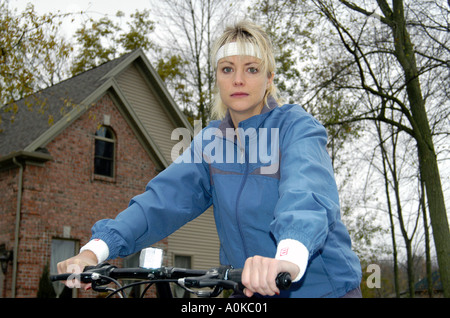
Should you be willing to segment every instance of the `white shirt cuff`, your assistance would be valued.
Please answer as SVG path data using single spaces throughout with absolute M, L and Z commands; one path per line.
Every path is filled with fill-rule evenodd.
M 283 260 L 292 262 L 298 266 L 300 270 L 298 275 L 293 279 L 293 283 L 299 281 L 305 273 L 309 257 L 309 253 L 307 249 L 303 244 L 296 240 L 290 239 L 283 239 L 278 245 L 276 254 L 275 258 L 279 260 Z
M 80 249 L 80 253 L 85 250 L 89 250 L 95 254 L 97 258 L 99 264 L 103 262 L 108 259 L 109 253 L 109 249 L 106 243 L 103 241 L 99 239 L 94 239 L 90 241 Z

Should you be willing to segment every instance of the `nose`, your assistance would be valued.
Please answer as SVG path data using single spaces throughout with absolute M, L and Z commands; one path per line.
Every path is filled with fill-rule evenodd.
M 233 83 L 234 86 L 243 86 L 245 83 L 243 73 L 244 72 L 236 70 L 234 74 Z

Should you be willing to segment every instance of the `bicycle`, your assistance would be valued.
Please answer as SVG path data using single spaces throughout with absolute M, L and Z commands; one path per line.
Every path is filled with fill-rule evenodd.
M 70 273 L 53 275 L 49 276 L 51 281 L 70 281 L 75 279 L 83 283 L 91 283 L 92 290 L 99 292 L 109 292 L 106 298 L 110 298 L 116 295 L 121 298 L 127 298 L 126 289 L 141 285 L 146 285 L 139 298 L 143 298 L 150 287 L 155 284 L 159 298 L 174 298 L 169 284 L 176 284 L 189 292 L 198 296 L 210 298 L 219 296 L 225 290 L 232 290 L 236 292 L 242 291 L 244 287 L 241 282 L 242 269 L 236 269 L 229 266 L 222 266 L 205 270 L 201 270 L 162 266 L 147 268 L 145 264 L 140 264 L 141 267 L 131 268 L 119 268 L 107 263 L 103 263 L 96 266 L 89 266 L 85 267 L 82 273 Z M 281 289 L 289 289 L 291 282 L 291 278 L 289 273 L 279 273 L 276 279 L 277 286 Z M 139 280 L 136 282 L 128 283 L 122 286 L 119 280 L 125 280 L 128 279 Z M 112 282 L 117 288 L 109 287 Z M 207 287 L 211 290 L 202 290 Z

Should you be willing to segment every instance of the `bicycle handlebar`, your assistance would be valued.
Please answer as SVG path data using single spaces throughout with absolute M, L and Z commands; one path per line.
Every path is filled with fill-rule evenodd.
M 277 275 L 277 276 L 275 280 L 276 284 L 279 289 L 285 290 L 289 289 L 290 286 L 292 281 L 291 279 L 291 275 L 287 272 L 282 272 Z M 230 269 L 228 272 L 228 280 L 234 281 L 234 282 L 238 283 L 238 288 L 243 291 L 244 287 L 241 282 L 242 270 L 243 269 Z
M 224 289 L 232 289 L 235 291 L 242 291 L 244 287 L 241 281 L 242 269 L 235 269 L 230 266 L 222 266 L 208 270 L 195 270 L 182 268 L 168 267 L 163 267 L 156 269 L 134 268 L 118 268 L 106 263 L 95 266 L 87 266 L 82 273 L 70 273 L 54 275 L 49 276 L 51 281 L 65 281 L 75 279 L 85 283 L 92 283 L 93 290 L 100 291 L 104 291 L 107 289 L 98 286 L 110 284 L 112 282 L 120 286 L 116 279 L 135 279 L 144 280 L 146 284 L 161 283 L 176 283 L 190 292 L 195 293 L 200 296 L 217 296 Z M 277 287 L 281 289 L 289 289 L 291 282 L 291 277 L 289 273 L 279 273 L 276 279 Z M 191 288 L 203 288 L 208 287 L 215 288 L 212 293 L 204 293 L 191 290 Z M 122 290 L 130 285 L 118 288 Z

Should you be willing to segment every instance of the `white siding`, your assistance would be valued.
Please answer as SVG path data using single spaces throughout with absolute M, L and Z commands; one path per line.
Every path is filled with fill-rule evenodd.
M 219 245 L 212 208 L 209 209 L 195 220 L 187 224 L 179 230 L 172 234 L 169 238 L 169 256 L 168 254 L 169 265 L 172 266 L 175 255 L 184 255 L 191 256 L 192 260 L 192 267 L 196 269 L 208 269 L 219 265 Z
M 167 113 L 162 107 L 142 75 L 132 63 L 119 77 L 117 80 L 128 101 L 130 102 L 134 110 L 144 126 L 148 131 L 151 137 L 155 142 L 168 162 L 171 162 L 171 148 L 179 141 L 171 141 L 171 135 L 172 131 L 177 128 L 169 118 Z

